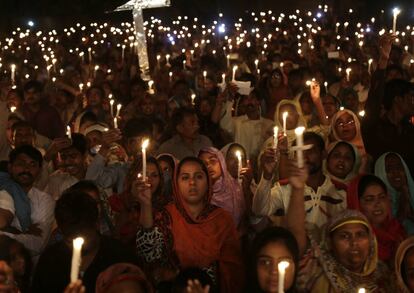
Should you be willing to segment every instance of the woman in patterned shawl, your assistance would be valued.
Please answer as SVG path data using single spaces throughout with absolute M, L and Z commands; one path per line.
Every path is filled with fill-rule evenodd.
M 378 261 L 377 256 L 377 245 L 375 237 L 367 219 L 360 212 L 353 210 L 346 210 L 329 221 L 322 232 L 322 238 L 320 244 L 318 244 L 315 237 L 311 237 L 312 248 L 312 252 L 319 262 L 313 274 L 314 280 L 309 287 L 311 292 L 324 292 L 328 293 L 353 292 L 358 292 L 358 288 L 364 288 L 369 292 L 393 292 L 393 287 L 390 278 L 390 273 L 385 265 Z
M 174 203 L 167 205 L 164 209 L 153 216 L 151 193 L 148 183 L 140 180 L 135 193 L 141 207 L 140 226 L 137 235 L 137 247 L 138 253 L 146 262 L 151 263 L 157 274 L 164 268 L 164 281 L 166 268 L 170 271 L 168 275 L 170 279 L 181 269 L 192 267 L 198 267 L 207 271 L 214 279 L 221 292 L 242 292 L 243 269 L 241 257 L 239 238 L 233 219 L 228 212 L 211 204 L 212 190 L 206 166 L 197 158 L 189 157 L 182 160 L 177 167 L 174 179 Z M 154 277 L 160 279 L 160 273 Z

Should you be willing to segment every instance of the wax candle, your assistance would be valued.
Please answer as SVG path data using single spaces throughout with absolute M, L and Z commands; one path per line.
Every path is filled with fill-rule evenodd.
M 282 261 L 278 263 L 278 293 L 284 293 L 284 289 L 285 275 L 286 270 L 289 265 L 290 264 L 286 261 Z
M 350 72 L 353 70 L 351 68 L 347 68 L 346 71 L 346 76 L 348 83 L 350 80 Z
M 143 172 L 143 177 L 145 181 L 146 179 L 146 150 L 149 144 L 149 139 L 144 139 L 141 146 L 142 150 L 142 156 Z
M 227 57 L 227 68 L 230 68 L 230 55 L 229 54 L 225 57 Z
M 13 114 L 15 112 L 17 108 L 15 106 L 11 106 L 10 109 L 10 110 Z
M 233 81 L 237 80 L 235 79 L 237 68 L 238 70 L 238 66 L 236 64 L 234 67 L 233 65 L 232 74 L 232 81 Z
M 371 68 L 373 60 L 371 57 L 368 61 L 368 73 L 371 74 Z
M 297 159 L 299 169 L 304 167 L 303 154 L 303 134 L 305 130 L 305 127 L 297 127 L 295 130 L 296 137 L 297 155 Z
M 117 117 L 114 117 L 113 122 L 114 120 L 114 128 L 118 128 L 117 119 Z
M 156 56 L 157 63 L 157 67 L 160 68 L 160 62 L 161 56 L 159 55 Z
M 274 128 L 274 132 L 273 139 L 274 137 L 273 143 L 273 147 L 276 151 L 278 144 L 278 128 L 276 125 Z
M 283 112 L 282 116 L 283 122 L 283 131 L 285 137 L 287 135 L 286 122 L 288 116 L 288 112 Z
M 66 133 L 69 139 L 72 139 L 71 134 L 71 128 L 68 124 Z
M 149 80 L 148 82 L 148 86 L 149 90 L 148 89 L 149 94 L 154 94 L 155 92 L 153 88 L 154 81 L 153 80 Z
M 324 84 L 326 94 L 327 92 L 328 94 L 328 82 L 325 81 Z
M 397 18 L 401 11 L 399 10 L 401 9 L 395 8 L 393 10 L 393 25 L 392 30 L 395 35 L 396 31 L 397 23 Z
M 358 293 L 366 293 L 366 289 L 364 288 L 359 288 L 358 291 Z
M 224 72 L 222 75 L 222 82 L 224 85 L 225 81 L 226 75 Z
M 11 78 L 12 84 L 15 84 L 15 74 L 16 66 L 15 64 L 11 64 Z
M 255 68 L 257 72 L 258 68 L 259 61 L 257 58 L 254 63 L 255 63 Z
M 183 68 L 185 71 L 186 67 L 186 60 L 183 60 Z
M 166 54 L 166 65 L 169 66 L 170 66 L 169 59 L 170 61 L 170 55 L 168 54 Z
M 239 181 L 241 179 L 240 176 L 242 165 L 242 156 L 240 151 L 238 149 L 235 153 L 236 156 L 238 160 L 238 170 L 237 177 Z
M 110 109 L 111 117 L 114 117 L 114 107 L 113 109 L 114 103 L 115 102 L 112 98 L 109 102 L 110 102 Z
M 122 46 L 122 62 L 124 62 L 125 56 L 125 50 L 126 46 L 124 43 Z
M 92 63 L 92 50 L 89 46 L 88 51 L 89 64 L 90 63 Z
M 195 103 L 196 94 L 192 94 L 191 97 L 192 104 L 194 107 Z
M 171 83 L 172 82 L 173 72 L 170 71 L 169 74 L 169 82 Z
M 207 71 L 203 71 L 203 76 L 204 86 L 206 82 L 207 72 Z
M 117 104 L 117 108 L 116 117 L 119 117 L 120 115 L 120 111 L 122 107 L 122 104 Z
M 75 282 L 78 280 L 79 276 L 79 270 L 81 263 L 81 252 L 82 246 L 84 242 L 84 239 L 80 237 L 73 239 L 73 250 L 72 254 L 71 271 L 70 275 L 71 281 L 71 283 Z

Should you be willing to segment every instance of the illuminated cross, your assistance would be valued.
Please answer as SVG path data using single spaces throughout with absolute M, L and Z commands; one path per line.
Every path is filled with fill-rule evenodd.
M 144 27 L 143 13 L 143 9 L 170 6 L 170 0 L 130 0 L 125 4 L 115 9 L 115 11 L 119 11 L 132 10 L 133 14 L 134 23 L 135 31 L 135 37 L 137 44 L 137 49 L 139 61 L 140 68 L 144 79 L 149 79 L 149 62 L 148 57 L 146 37 Z

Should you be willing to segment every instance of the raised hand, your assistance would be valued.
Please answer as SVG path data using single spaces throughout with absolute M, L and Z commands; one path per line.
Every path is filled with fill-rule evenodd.
M 63 138 L 57 138 L 52 141 L 50 145 L 46 151 L 44 158 L 46 161 L 50 161 L 54 159 L 57 154 L 62 150 L 71 146 L 72 142 L 69 138 L 65 137 Z
M 392 48 L 392 45 L 394 41 L 397 37 L 396 35 L 388 33 L 385 33 L 385 34 L 381 36 L 379 44 L 380 52 L 380 57 L 388 59 L 390 53 Z
M 270 180 L 273 176 L 274 171 L 277 166 L 277 153 L 275 149 L 273 148 L 267 148 L 264 152 L 261 157 L 261 164 L 263 171 L 263 175 L 266 180 Z
M 151 207 L 152 205 L 152 201 L 151 186 L 148 181 L 148 178 L 144 181 L 142 177 L 138 177 L 133 183 L 131 188 L 132 200 L 136 202 L 139 202 L 142 207 Z
M 200 282 L 196 279 L 197 280 L 189 280 L 187 284 L 187 292 L 190 293 L 208 293 L 210 289 L 210 287 L 211 286 L 207 285 L 203 288 L 203 287 Z
M 289 182 L 292 187 L 293 188 L 298 189 L 302 189 L 305 187 L 307 179 L 308 179 L 308 173 L 307 168 L 298 168 L 297 163 L 294 159 L 289 161 L 288 169 L 289 177 L 288 175 Z
M 65 288 L 64 293 L 84 293 L 86 290 L 84 286 L 82 285 L 82 281 L 80 280 L 75 281 L 77 282 L 71 283 Z

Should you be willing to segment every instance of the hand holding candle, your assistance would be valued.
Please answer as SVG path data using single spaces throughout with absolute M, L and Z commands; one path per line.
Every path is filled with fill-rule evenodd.
M 282 261 L 278 263 L 278 293 L 284 293 L 284 289 L 285 275 L 286 270 L 289 266 L 289 262 L 285 261 Z
M 142 150 L 142 156 L 143 174 L 143 179 L 146 180 L 146 150 L 149 144 L 149 139 L 144 139 L 141 146 Z
M 79 270 L 81 263 L 81 250 L 84 243 L 84 239 L 80 237 L 73 239 L 73 250 L 72 254 L 71 271 L 70 275 L 71 281 L 71 283 L 76 282 L 79 278 Z
M 393 23 L 392 30 L 393 34 L 396 34 L 397 20 L 397 18 L 401 11 L 399 8 L 394 8 L 393 11 Z

